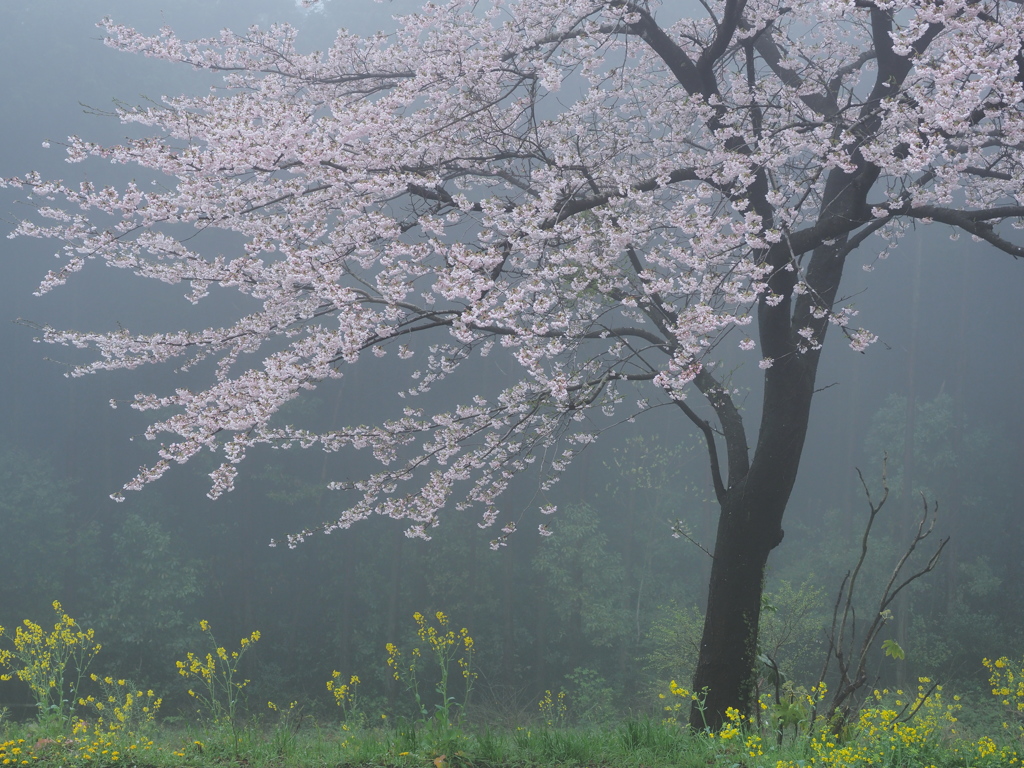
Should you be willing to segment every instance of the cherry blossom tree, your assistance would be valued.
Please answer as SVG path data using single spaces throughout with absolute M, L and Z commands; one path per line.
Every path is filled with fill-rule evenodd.
M 1013 236 L 1024 215 L 1024 15 L 1018 0 L 703 0 L 700 15 L 668 22 L 655 0 L 447 0 L 399 20 L 398 32 L 362 38 L 342 31 L 326 53 L 301 53 L 294 28 L 279 26 L 188 42 L 166 28 L 151 36 L 105 19 L 106 43 L 116 49 L 184 63 L 224 77 L 211 92 L 116 111 L 138 137 L 107 147 L 73 136 L 65 143 L 69 163 L 103 160 L 134 166 L 146 181 L 111 186 L 43 179 L 38 173 L 11 179 L 35 200 L 37 217 L 18 226 L 15 234 L 58 241 L 61 265 L 43 279 L 39 292 L 50 292 L 92 261 L 186 288 L 194 305 L 238 290 L 254 308 L 220 327 L 159 333 L 95 332 L 42 328 L 43 341 L 96 351 L 73 375 L 166 362 L 210 373 L 205 388 L 137 395 L 132 407 L 157 414 L 145 437 L 166 442 L 124 490 L 138 490 L 205 449 L 223 458 L 212 476 L 212 498 L 232 489 L 239 465 L 256 445 L 368 451 L 379 464 L 377 472 L 331 484 L 357 492 L 341 517 L 287 538 L 289 546 L 377 514 L 407 521 L 410 535 L 427 537 L 449 508 L 474 508 L 500 547 L 515 527 L 502 496 L 516 480 L 547 484 L 605 430 L 658 407 L 679 413 L 681 434 L 702 433 L 720 512 L 695 690 L 706 689 L 706 724 L 717 727 L 727 706 L 751 709 L 762 579 L 797 474 L 822 346 L 829 331 L 860 352 L 873 341 L 836 293 L 849 255 L 861 246 L 882 258 L 909 226 L 933 221 L 1020 258 L 1024 248 Z M 283 424 L 278 410 L 305 391 L 329 385 L 367 355 L 393 355 L 410 367 L 400 411 L 381 423 L 318 431 Z M 492 352 L 518 365 L 501 391 L 479 393 L 453 408 L 431 409 L 429 398 L 468 362 Z M 759 369 L 764 401 L 759 425 L 747 425 L 716 355 L 738 346 Z M 231 232 L 237 248 L 204 247 L 204 230 Z

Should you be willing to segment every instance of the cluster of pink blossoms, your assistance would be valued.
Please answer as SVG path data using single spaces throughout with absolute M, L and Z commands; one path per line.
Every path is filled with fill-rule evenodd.
M 201 304 L 213 286 L 237 290 L 256 308 L 221 327 L 151 334 L 44 329 L 43 340 L 97 351 L 74 375 L 163 362 L 187 368 L 215 360 L 205 388 L 137 396 L 133 407 L 171 414 L 151 424 L 145 437 L 161 442 L 157 461 L 124 486 L 136 490 L 207 448 L 224 458 L 212 475 L 212 498 L 232 489 L 238 465 L 257 444 L 369 450 L 381 467 L 371 476 L 332 484 L 358 493 L 346 512 L 320 529 L 329 532 L 376 513 L 409 521 L 411 535 L 427 537 L 445 506 L 476 507 L 501 544 L 516 524 L 501 515 L 500 497 L 519 474 L 536 474 L 542 491 L 604 428 L 634 416 L 623 388 L 645 387 L 644 408 L 681 401 L 692 388 L 729 396 L 707 363 L 725 339 L 756 356 L 755 306 L 778 307 L 817 290 L 805 270 L 807 252 L 833 240 L 877 234 L 895 241 L 907 221 L 929 218 L 1006 245 L 979 210 L 1002 200 L 1004 219 L 1024 206 L 1022 91 L 1018 71 L 1024 23 L 1020 4 L 956 0 L 907 3 L 888 43 L 894 56 L 928 42 L 898 96 L 879 101 L 866 134 L 862 76 L 878 56 L 863 7 L 849 0 L 747 1 L 733 47 L 715 53 L 716 90 L 702 95 L 694 85 L 720 22 L 713 15 L 659 25 L 653 2 L 590 0 L 451 0 L 400 20 L 397 33 L 361 38 L 342 31 L 326 53 L 301 53 L 292 27 L 277 26 L 186 42 L 165 27 L 153 36 L 104 20 L 108 46 L 220 73 L 224 80 L 208 94 L 118 111 L 120 120 L 148 135 L 110 147 L 71 137 L 65 146 L 71 164 L 101 160 L 143 168 L 153 183 L 112 186 L 45 180 L 34 173 L 6 181 L 29 192 L 38 214 L 14 233 L 59 242 L 61 265 L 42 280 L 40 293 L 55 289 L 92 260 L 187 289 L 186 299 Z M 282 405 L 334 378 L 369 353 L 402 359 L 411 376 L 395 419 L 320 432 L 279 423 Z M 851 223 L 847 232 L 819 230 L 827 170 L 852 167 L 854 153 L 885 168 L 867 220 Z M 501 390 L 451 408 L 412 407 L 472 359 L 503 354 L 518 370 Z M 794 335 L 789 355 L 816 353 L 830 324 L 862 351 L 875 336 L 848 325 L 852 310 L 822 301 Z M 795 279 L 787 294 L 771 291 L 768 253 L 782 252 Z M 232 232 L 238 247 L 226 253 L 203 248 L 203 230 Z M 752 357 L 766 372 L 782 358 Z

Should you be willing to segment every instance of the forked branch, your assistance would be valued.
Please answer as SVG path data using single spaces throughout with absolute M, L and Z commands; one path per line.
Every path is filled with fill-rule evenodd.
M 863 636 L 857 633 L 855 603 L 858 580 L 867 559 L 872 528 L 889 495 L 885 463 L 883 463 L 883 490 L 881 499 L 876 503 L 861 472 L 857 470 L 870 510 L 870 514 L 861 539 L 860 553 L 855 567 L 844 576 L 834 607 L 831 626 L 828 636 L 828 651 L 820 679 L 825 680 L 834 660 L 839 679 L 826 712 L 826 720 L 839 725 L 848 721 L 859 707 L 858 692 L 867 684 L 869 659 L 882 629 L 892 617 L 890 606 L 898 595 L 909 585 L 934 569 L 949 538 L 942 539 L 924 565 L 905 576 L 905 570 L 911 557 L 921 543 L 931 535 L 936 522 L 937 502 L 930 505 L 922 494 L 922 511 L 915 533 L 897 562 L 880 596 L 878 605 Z M 907 716 L 912 717 L 916 709 Z

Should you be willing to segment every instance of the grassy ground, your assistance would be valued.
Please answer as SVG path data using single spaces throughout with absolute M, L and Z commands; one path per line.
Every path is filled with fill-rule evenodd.
M 11 766 L 186 766 L 238 765 L 251 767 L 324 768 L 338 766 L 371 766 L 441 768 L 481 768 L 545 766 L 572 766 L 630 768 L 686 768 L 721 766 L 732 768 L 798 768 L 820 766 L 855 768 L 859 766 L 988 768 L 1020 766 L 1020 735 L 1003 729 L 999 740 L 957 733 L 956 723 L 934 717 L 940 708 L 929 707 L 918 722 L 895 723 L 885 708 L 868 708 L 856 724 L 837 737 L 826 728 L 816 732 L 800 725 L 787 730 L 781 744 L 766 726 L 738 722 L 716 734 L 691 732 L 674 722 L 641 716 L 603 727 L 555 727 L 539 725 L 501 730 L 431 721 L 365 727 L 321 722 L 284 712 L 275 722 L 253 723 L 244 727 L 149 724 L 141 733 L 78 721 L 69 728 L 59 722 L 0 725 L 0 765 Z
M 388 671 L 407 689 L 419 720 L 369 715 L 369 706 L 359 702 L 359 676 L 333 672 L 326 686 L 337 706 L 330 720 L 307 716 L 297 702 L 282 708 L 269 702 L 260 718 L 244 714 L 246 679 L 239 673 L 239 662 L 260 635 L 253 631 L 233 652 L 215 643 L 207 621 L 199 624 L 212 649 L 205 654 L 191 652 L 175 666 L 189 686 L 195 721 L 167 717 L 160 697 L 125 680 L 84 674 L 99 645 L 54 603 L 59 619 L 51 634 L 27 621 L 15 636 L 12 649 L 0 658 L 35 693 L 37 720 L 13 723 L 0 708 L 0 768 L 116 768 L 207 768 L 214 765 L 253 768 L 535 768 L 712 768 L 1023 768 L 1019 754 L 1024 754 L 1024 661 L 982 660 L 990 674 L 989 689 L 970 704 L 922 677 L 915 691 L 874 691 L 856 714 L 826 720 L 827 685 L 820 683 L 807 689 L 788 684 L 759 698 L 756 716 L 744 719 L 735 709 L 726 710 L 726 725 L 715 732 L 686 727 L 691 706 L 702 707 L 705 699 L 672 681 L 658 697 L 657 711 L 601 724 L 573 725 L 570 718 L 598 717 L 582 697 L 570 707 L 563 693 L 546 692 L 531 716 L 499 722 L 466 705 L 476 675 L 471 666 L 473 643 L 466 630 L 455 631 L 444 614 L 435 613 L 436 626 L 420 613 L 414 614 L 424 654 L 417 648 L 404 657 L 396 646 L 388 644 Z M 436 710 L 421 698 L 417 664 L 429 654 L 437 665 Z M 91 693 L 78 696 L 79 683 Z M 462 687 L 461 704 L 452 693 Z M 482 720 L 462 720 L 465 713 Z
M 646 719 L 628 720 L 617 726 L 560 728 L 539 727 L 498 730 L 419 724 L 401 724 L 396 727 L 354 728 L 336 724 L 318 724 L 309 720 L 237 729 L 158 727 L 142 738 L 112 739 L 86 733 L 87 738 L 66 737 L 50 729 L 47 736 L 40 727 L 12 726 L 6 729 L 0 749 L 0 762 L 6 765 L 95 765 L 196 766 L 238 764 L 259 768 L 266 766 L 317 768 L 321 766 L 419 766 L 443 768 L 510 766 L 602 766 L 659 768 L 671 766 L 748 765 L 743 739 L 722 741 L 690 734 L 680 727 Z M 799 761 L 803 749 L 791 745 L 753 764 L 774 765 L 784 756 Z

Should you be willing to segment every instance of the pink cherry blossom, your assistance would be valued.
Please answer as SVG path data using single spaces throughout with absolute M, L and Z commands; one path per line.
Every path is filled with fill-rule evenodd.
M 63 144 L 75 177 L 102 179 L 101 162 L 130 165 L 154 185 L 47 180 L 34 173 L 4 181 L 27 192 L 37 211 L 13 235 L 53 240 L 59 264 L 40 281 L 39 293 L 56 290 L 83 269 L 102 264 L 183 288 L 189 303 L 214 302 L 237 290 L 247 309 L 218 327 L 150 333 L 42 329 L 42 341 L 96 352 L 73 376 L 164 362 L 185 370 L 209 359 L 215 363 L 204 387 L 138 394 L 131 407 L 156 414 L 145 435 L 160 447 L 123 490 L 137 490 L 205 450 L 219 455 L 209 496 L 230 492 L 249 450 L 258 445 L 365 451 L 378 462 L 376 473 L 331 483 L 359 494 L 348 509 L 318 529 L 330 533 L 376 513 L 406 520 L 411 535 L 427 539 L 448 506 L 476 508 L 484 528 L 505 520 L 496 547 L 516 529 L 501 511 L 502 495 L 519 475 L 541 473 L 540 494 L 604 429 L 664 403 L 680 407 L 700 428 L 736 410 L 712 365 L 718 345 L 734 329 L 757 325 L 739 344 L 768 378 L 795 356 L 817 355 L 830 325 L 838 325 L 858 352 L 877 339 L 869 330 L 847 328 L 852 311 L 836 302 L 837 280 L 811 269 L 810 264 L 840 264 L 856 247 L 890 249 L 911 221 L 932 222 L 967 232 L 1016 257 L 1024 254 L 999 222 L 1020 223 L 1024 208 L 1024 116 L 1020 52 L 1024 43 L 1024 12 L 1019 2 L 904 2 L 896 25 L 881 4 L 812 0 L 711 3 L 730 12 L 660 24 L 656 3 L 639 0 L 447 0 L 401 20 L 396 34 L 361 38 L 343 31 L 325 52 L 303 53 L 296 30 L 283 24 L 183 41 L 168 27 L 149 35 L 106 18 L 100 25 L 111 48 L 204 69 L 223 78 L 211 92 L 117 110 L 133 137 L 107 147 L 73 136 Z M 286 403 L 339 377 L 367 355 L 395 356 L 410 374 L 394 388 L 409 405 L 458 374 L 466 361 L 501 352 L 512 369 L 506 385 L 448 410 L 408 407 L 382 423 L 318 431 L 281 424 L 275 417 Z M 204 230 L 228 232 L 236 245 L 226 252 L 203 245 Z M 900 75 L 872 80 L 880 66 Z M 688 403 L 707 398 L 705 417 Z

